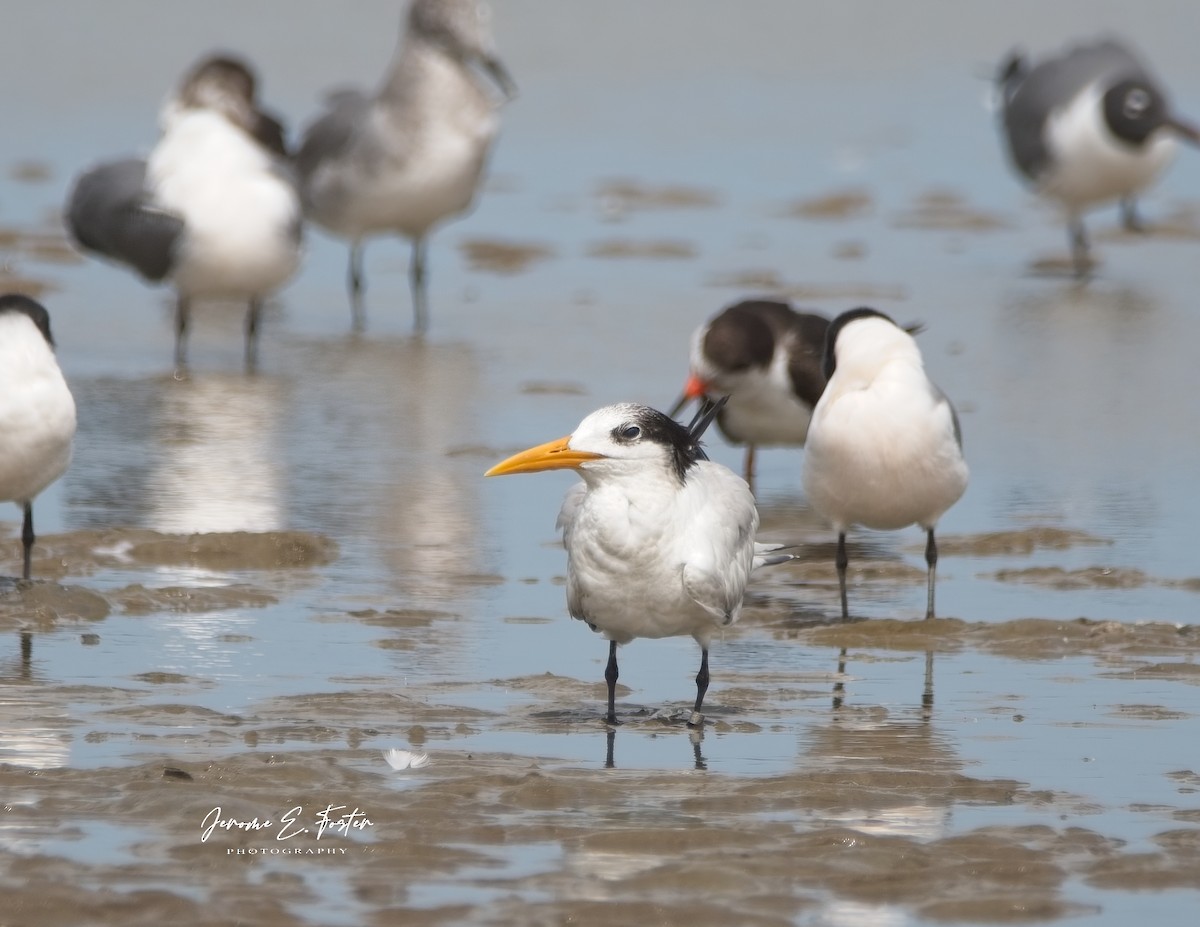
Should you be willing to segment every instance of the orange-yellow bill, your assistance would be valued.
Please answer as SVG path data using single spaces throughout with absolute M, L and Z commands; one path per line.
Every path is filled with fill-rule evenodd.
M 571 436 L 569 435 L 518 453 L 495 465 L 485 473 L 487 477 L 520 473 L 535 472 L 554 469 L 564 469 L 575 468 L 584 462 L 601 458 L 601 454 L 570 449 L 568 445 Z

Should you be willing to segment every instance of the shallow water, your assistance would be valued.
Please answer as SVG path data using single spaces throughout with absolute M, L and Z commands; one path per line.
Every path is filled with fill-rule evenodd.
M 1052 273 L 1066 235 L 1006 174 L 980 79 L 1014 42 L 1040 51 L 1072 35 L 1113 28 L 1151 52 L 1183 111 L 1200 115 L 1200 76 L 1183 3 L 1105 4 L 907 5 L 902 18 L 869 4 L 496 3 L 497 42 L 519 85 L 477 210 L 432 240 L 432 334 L 413 341 L 402 244 L 380 240 L 367 249 L 369 333 L 351 338 L 343 288 L 345 247 L 312 231 L 306 267 L 267 314 L 258 376 L 243 375 L 237 306 L 198 318 L 189 380 L 172 379 L 168 297 L 112 267 L 70 259 L 56 217 L 72 175 L 96 159 L 152 144 L 155 109 L 186 63 L 215 46 L 249 54 L 262 72 L 265 98 L 293 124 L 306 120 L 326 87 L 376 80 L 395 37 L 395 3 L 154 4 L 39 4 L 0 37 L 11 128 L 0 141 L 4 274 L 43 291 L 81 418 L 73 469 L 38 501 L 34 587 L 0 582 L 0 875 L 19 923 L 645 923 L 834 925 L 1017 922 L 1192 924 L 1200 887 L 1196 497 L 1191 488 L 1200 442 L 1189 349 L 1200 335 L 1189 271 L 1200 234 L 1200 160 L 1186 151 L 1142 209 L 1159 231 L 1142 239 L 1116 234 L 1113 210 L 1090 219 L 1101 269 L 1085 287 Z M 602 724 L 604 642 L 566 617 L 554 517 L 569 476 L 483 481 L 482 470 L 512 451 L 568 432 L 590 409 L 621 398 L 668 405 L 684 380 L 689 331 L 728 301 L 774 291 L 830 313 L 865 302 L 922 324 L 927 367 L 961 410 L 972 486 L 940 526 L 939 621 L 926 624 L 920 532 L 852 537 L 853 623 L 838 624 L 832 540 L 802 500 L 799 451 L 765 451 L 758 470 L 764 537 L 798 544 L 803 557 L 756 579 L 741 624 L 715 643 L 704 734 L 684 726 L 698 656 L 691 640 L 641 641 L 622 649 L 617 731 Z M 0 575 L 18 571 L 17 509 L 0 524 Z M 361 809 L 373 823 L 316 835 L 318 811 Z M 226 818 L 272 820 L 263 829 L 202 832 L 214 807 Z M 429 755 L 429 765 L 396 771 L 383 758 L 392 747 Z M 741 452 L 712 437 L 711 456 L 737 468 Z M 291 808 L 308 832 L 278 840 Z

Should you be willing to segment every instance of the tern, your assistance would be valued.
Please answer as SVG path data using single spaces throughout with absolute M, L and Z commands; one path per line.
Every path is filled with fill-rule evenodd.
M 689 373 L 682 393 L 669 414 L 675 416 L 691 401 L 708 402 L 724 394 L 730 399 L 716 419 L 719 430 L 732 445 L 746 445 L 743 475 L 753 491 L 757 447 L 804 445 L 812 412 L 825 384 L 822 362 L 825 334 L 830 321 L 822 315 L 795 311 L 788 303 L 769 300 L 746 300 L 730 306 L 696 329 L 691 340 Z
M 511 99 L 516 87 L 495 52 L 485 9 L 474 0 L 414 0 L 408 11 L 407 27 L 380 88 L 372 95 L 351 89 L 330 94 L 325 112 L 306 130 L 297 158 L 306 215 L 327 231 L 350 241 L 348 284 L 354 330 L 365 328 L 363 254 L 365 238 L 392 232 L 412 241 L 409 273 L 416 332 L 423 333 L 428 327 L 426 272 L 427 237 L 438 223 L 471 209 L 498 125 L 497 106 L 476 70 L 483 72 Z
M 193 300 L 232 299 L 248 301 L 245 342 L 246 367 L 255 368 L 262 302 L 296 273 L 300 260 L 302 212 L 295 183 L 287 165 L 283 128 L 275 118 L 257 107 L 255 75 L 244 62 L 221 54 L 202 59 L 188 74 L 161 114 L 161 138 L 147 159 L 133 157 L 101 164 L 85 172 L 75 183 L 67 204 L 67 226 L 81 248 L 129 266 L 150 282 L 171 281 L 177 293 L 175 317 L 175 367 L 186 367 L 186 342 Z
M 1200 145 L 1200 130 L 1173 114 L 1162 85 L 1128 48 L 1113 39 L 1075 46 L 1031 66 L 1020 52 L 1013 51 L 1001 65 L 998 76 L 1001 125 L 1011 163 L 1039 195 L 1057 203 L 1066 215 L 1075 275 L 1085 277 L 1091 265 L 1082 214 L 1094 206 L 1119 199 L 1126 228 L 1140 228 L 1135 206 L 1136 196 L 1153 182 L 1174 158 L 1177 138 Z
M 56 360 L 48 312 L 40 303 L 24 295 L 8 294 L 0 296 L 0 501 L 13 501 L 23 508 L 23 579 L 31 580 L 31 555 L 35 538 L 32 509 L 35 497 L 64 474 L 69 464 L 76 425 L 75 402 Z
M 802 481 L 808 502 L 816 512 L 831 523 L 838 536 L 836 561 L 843 619 L 848 617 L 846 582 L 846 532 L 855 525 L 878 530 L 896 530 L 916 523 L 927 533 L 926 555 L 928 583 L 926 618 L 933 618 L 937 549 L 934 530 L 939 518 L 965 493 L 968 477 L 957 414 L 947 397 L 926 375 L 921 353 L 912 335 L 881 312 L 866 307 L 843 312 L 829 325 L 823 358 L 827 385 L 814 410 L 806 447 Z
M 707 459 L 698 441 L 722 403 L 716 403 L 686 427 L 664 414 L 641 404 L 625 403 L 603 407 L 584 418 L 572 434 L 516 454 L 486 471 L 488 476 L 573 468 L 583 479 L 567 492 L 557 521 L 568 556 L 567 600 L 570 614 L 610 640 L 605 678 L 608 688 L 607 721 L 615 725 L 615 688 L 618 677 L 617 646 L 635 639 L 691 635 L 701 647 L 701 665 L 695 679 L 697 692 L 689 726 L 703 725 L 702 704 L 709 682 L 709 645 L 714 633 L 738 621 L 746 585 L 755 567 L 793 559 L 787 554 L 773 554 L 779 547 L 755 543 L 759 517 L 748 485 L 730 470 Z

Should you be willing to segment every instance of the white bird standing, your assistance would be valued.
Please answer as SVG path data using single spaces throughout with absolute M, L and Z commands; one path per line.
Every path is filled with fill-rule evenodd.
M 957 414 L 947 397 L 927 377 L 919 348 L 911 334 L 875 309 L 859 308 L 840 314 L 829 327 L 823 361 L 828 383 L 814 411 L 805 451 L 803 485 L 810 506 L 833 525 L 838 535 L 837 565 L 843 618 L 848 617 L 846 532 L 854 525 L 881 530 L 896 530 L 915 523 L 927 532 L 926 559 L 928 569 L 927 618 L 934 618 L 934 594 L 937 551 L 934 530 L 939 518 L 965 493 L 968 477 Z
M 99 165 L 83 174 L 75 184 L 67 205 L 67 226 L 82 248 L 130 266 L 150 282 L 170 281 L 176 289 L 175 362 L 180 369 L 186 365 L 186 344 L 192 301 L 200 299 L 248 300 L 245 355 L 247 369 L 255 368 L 262 302 L 294 274 L 300 263 L 302 214 L 298 194 L 288 166 L 281 123 L 257 107 L 255 74 L 243 62 L 222 55 L 203 59 L 191 70 L 161 115 L 162 136 L 147 160 L 131 158 Z
M 1164 88 L 1134 54 L 1117 41 L 1109 39 L 1073 47 L 1031 66 L 1020 52 L 1012 52 L 999 69 L 998 81 L 1001 100 L 1001 124 L 1012 165 L 1031 183 L 1038 194 L 1057 203 L 1066 214 L 1075 274 L 1083 277 L 1091 267 L 1082 215 L 1086 210 L 1109 201 L 1120 200 L 1126 228 L 1140 229 L 1135 207 L 1136 196 L 1160 175 L 1175 155 L 1177 137 L 1200 145 L 1200 131 L 1172 114 Z
M 35 541 L 32 510 L 34 498 L 67 471 L 77 419 L 74 400 L 55 358 L 49 315 L 41 304 L 25 295 L 7 294 L 0 297 L 0 501 L 12 501 L 23 507 L 23 579 L 30 580 L 32 548 Z
M 498 128 L 497 107 L 475 70 L 486 72 L 508 98 L 516 89 L 505 67 L 496 56 L 484 8 L 474 0 L 413 0 L 408 12 L 407 27 L 381 87 L 372 96 L 352 89 L 331 94 L 326 111 L 306 131 L 297 158 L 306 215 L 326 230 L 350 241 L 348 282 L 354 330 L 365 327 L 362 256 L 364 239 L 378 234 L 395 233 L 412 241 L 409 272 L 416 332 L 427 329 L 426 256 L 427 236 L 437 224 L 472 207 L 488 154 Z
M 746 445 L 743 476 L 753 491 L 756 447 L 802 446 L 806 439 L 812 411 L 825 385 L 822 363 L 825 334 L 830 321 L 820 314 L 796 312 L 788 303 L 770 300 L 746 300 L 730 306 L 696 329 L 691 339 L 689 374 L 683 392 L 669 414 L 675 416 L 692 400 L 707 402 L 726 394 L 730 400 L 716 418 L 719 430 L 732 445 Z
M 701 707 L 709 682 L 708 651 L 713 633 L 738 621 L 746 585 L 755 567 L 791 559 L 790 555 L 769 556 L 771 547 L 754 542 L 759 520 L 750 489 L 737 475 L 706 458 L 698 441 L 720 404 L 685 427 L 660 412 L 643 405 L 629 403 L 606 406 L 587 416 L 571 435 L 521 452 L 490 468 L 486 476 L 574 468 L 583 479 L 567 492 L 558 520 L 568 557 L 568 611 L 611 641 L 605 676 L 608 687 L 607 722 L 615 724 L 615 687 L 618 677 L 617 646 L 633 639 L 691 635 L 703 651 L 691 724 L 702 725 Z

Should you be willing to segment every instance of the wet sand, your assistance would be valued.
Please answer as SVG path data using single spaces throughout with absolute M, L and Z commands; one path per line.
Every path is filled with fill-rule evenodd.
M 195 702 L 218 681 L 156 668 L 115 680 L 99 664 L 109 634 L 124 635 L 121 618 L 147 622 L 176 611 L 206 616 L 266 607 L 286 597 L 292 572 L 320 571 L 337 555 L 327 539 L 300 533 L 173 536 L 144 531 L 87 531 L 45 539 L 45 549 L 79 584 L 12 584 L 0 594 L 0 627 L 24 649 L 3 658 L 0 788 L 6 797 L 0 844 L 11 911 L 26 924 L 109 923 L 369 923 L 730 923 L 872 923 L 884 913 L 931 923 L 1038 922 L 1099 913 L 1110 893 L 1200 889 L 1195 767 L 1157 770 L 1170 800 L 1124 805 L 1088 791 L 1086 782 L 1022 777 L 1023 763 L 969 762 L 961 699 L 942 697 L 943 678 L 987 654 L 1020 694 L 1028 666 L 1069 661 L 1073 676 L 1033 682 L 1039 696 L 1069 703 L 1070 737 L 1135 724 L 1195 731 L 1194 688 L 1200 681 L 1197 626 L 1030 619 L 994 623 L 876 618 L 846 622 L 800 618 L 781 591 L 832 570 L 815 559 L 778 569 L 756 589 L 736 637 L 808 655 L 807 668 L 748 664 L 719 643 L 703 732 L 687 729 L 687 677 L 679 676 L 667 704 L 646 704 L 636 674 L 618 688 L 620 726 L 602 723 L 603 681 L 548 673 L 512 677 L 427 680 L 329 675 L 319 690 L 257 699 L 229 712 Z M 418 652 L 464 619 L 437 609 L 357 608 L 301 620 L 332 630 L 347 622 L 369 629 L 375 647 L 393 653 Z M 1039 744 L 1060 722 L 988 676 L 985 712 L 993 717 L 987 736 Z M 207 589 L 134 584 L 97 593 L 87 582 L 111 569 L 139 572 L 201 565 L 209 572 L 236 569 L 237 581 Z M 954 539 L 954 549 L 1027 550 L 1096 540 L 1039 529 Z M 78 681 L 45 677 L 37 651 L 55 633 L 86 645 Z M 896 564 L 866 556 L 854 591 L 896 583 Z M 882 666 L 892 666 L 901 688 L 880 701 L 857 691 Z M 511 616 L 508 626 L 570 625 L 577 645 L 595 638 L 565 617 Z M 427 766 L 395 771 L 383 759 L 390 746 L 429 756 Z M 1116 703 L 1084 706 L 1094 678 L 1115 681 Z M 66 761 L 81 740 L 117 764 Z M 234 650 L 288 629 L 261 629 L 222 641 Z M 755 766 L 762 746 L 782 741 L 791 757 Z M 1175 697 L 1161 704 L 1140 701 L 1149 678 Z M 1127 814 L 1147 822 L 1143 840 L 1129 839 Z

